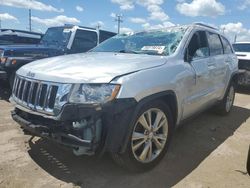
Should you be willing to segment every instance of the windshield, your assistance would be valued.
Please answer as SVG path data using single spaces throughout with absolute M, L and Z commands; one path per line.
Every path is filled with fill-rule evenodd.
M 250 52 L 250 43 L 248 44 L 233 44 L 234 50 L 237 52 Z
M 67 44 L 71 34 L 71 30 L 67 28 L 61 27 L 57 27 L 53 28 L 49 28 L 45 34 L 41 41 L 41 44 L 50 45 L 55 45 L 61 47 L 65 47 Z
M 108 52 L 129 53 L 133 53 L 153 55 L 164 55 L 168 56 L 174 53 L 183 37 L 185 32 L 187 28 L 185 27 L 172 27 L 174 28 L 169 28 L 165 30 L 149 31 L 142 32 L 130 35 L 118 35 L 107 40 L 92 50 L 94 52 Z

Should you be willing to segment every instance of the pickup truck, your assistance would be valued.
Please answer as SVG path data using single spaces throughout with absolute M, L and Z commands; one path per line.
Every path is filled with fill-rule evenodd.
M 76 53 L 85 52 L 91 49 L 112 36 L 116 35 L 116 33 L 106 31 L 102 30 L 98 30 L 93 28 L 84 27 L 68 25 L 58 27 L 53 27 L 49 28 L 42 39 L 38 45 L 12 45 L 0 46 L 0 79 L 8 79 L 11 86 L 13 85 L 16 70 L 17 70 L 22 66 L 35 60 L 50 57 L 67 54 L 71 54 Z
M 250 42 L 236 42 L 238 43 L 234 43 L 233 46 L 239 61 L 238 63 L 239 67 L 239 71 L 238 82 L 239 86 L 250 86 Z
M 160 162 L 166 152 L 175 129 L 191 117 L 209 108 L 213 107 L 216 113 L 224 115 L 229 114 L 233 106 L 238 69 L 238 61 L 231 45 L 225 36 L 217 29 L 203 24 L 196 23 L 188 25 L 171 27 L 159 30 L 145 31 L 127 35 L 118 35 L 107 40 L 89 52 L 56 57 L 35 61 L 20 68 L 17 72 L 12 95 L 10 100 L 16 108 L 12 112 L 12 117 L 27 133 L 45 138 L 72 148 L 75 155 L 98 155 L 108 151 L 118 164 L 131 170 L 139 171 L 150 169 Z
M 32 32 L 22 30 L 10 29 L 0 29 L 0 45 L 5 45 L 22 44 L 38 44 L 42 38 L 43 36 L 43 34 L 42 33 Z

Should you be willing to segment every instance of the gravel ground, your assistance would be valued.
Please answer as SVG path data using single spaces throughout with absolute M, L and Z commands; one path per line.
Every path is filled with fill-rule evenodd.
M 246 173 L 246 162 L 247 152 L 250 142 L 250 91 L 244 90 L 240 91 L 241 93 L 236 95 L 235 105 L 230 115 L 225 117 L 216 116 L 210 112 L 206 112 L 182 126 L 176 132 L 172 141 L 169 151 L 161 163 L 151 171 L 139 174 L 130 173 L 117 167 L 107 155 L 100 159 L 95 157 L 77 157 L 73 155 L 71 151 L 60 147 L 48 141 L 36 137 L 32 138 L 24 134 L 10 116 L 10 112 L 14 107 L 8 102 L 9 92 L 7 86 L 0 82 L 0 187 L 20 188 L 25 187 L 72 187 L 95 188 L 115 188 L 119 187 L 130 188 L 149 188 L 184 187 L 193 188 L 224 187 L 241 187 L 250 188 L 250 178 Z

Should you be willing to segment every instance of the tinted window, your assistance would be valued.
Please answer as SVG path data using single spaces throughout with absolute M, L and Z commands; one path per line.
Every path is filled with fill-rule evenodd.
M 81 30 L 77 30 L 76 33 L 71 50 L 72 53 L 79 53 L 88 51 L 93 48 L 97 45 L 97 33 L 92 31 Z
M 221 37 L 224 50 L 225 55 L 226 54 L 229 54 L 233 52 L 231 48 L 231 46 L 227 39 L 226 39 L 223 37 Z
M 239 43 L 237 44 L 233 44 L 234 50 L 237 52 L 250 52 L 250 42 L 249 44 L 247 43 L 240 43 L 242 44 Z
M 71 35 L 71 30 L 67 28 L 61 27 L 52 27 L 47 30 L 40 43 L 46 45 L 51 45 L 59 47 L 66 47 L 68 43 L 68 41 Z
M 205 31 L 199 31 L 195 33 L 194 34 L 191 39 L 188 46 L 186 53 L 186 59 L 193 60 L 201 58 L 204 58 L 209 56 L 209 49 L 207 41 L 207 39 Z
M 99 40 L 100 43 L 115 35 L 117 34 L 109 32 L 104 31 L 100 31 L 100 40 L 99 38 L 100 42 Z
M 223 54 L 223 49 L 220 38 L 218 34 L 210 33 L 208 33 L 208 39 L 210 48 L 210 52 L 211 56 L 213 56 Z

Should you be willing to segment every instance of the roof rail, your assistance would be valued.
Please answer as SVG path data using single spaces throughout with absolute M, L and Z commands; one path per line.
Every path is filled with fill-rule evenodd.
M 201 26 L 205 27 L 216 30 L 220 30 L 219 29 L 213 26 L 203 23 L 199 22 L 195 22 L 195 23 L 192 24 L 194 25 Z

